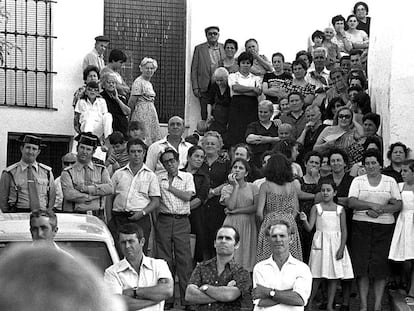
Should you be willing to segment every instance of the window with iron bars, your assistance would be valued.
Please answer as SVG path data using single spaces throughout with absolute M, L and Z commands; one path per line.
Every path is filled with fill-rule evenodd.
M 55 1 L 45 0 L 0 0 L 0 105 L 40 108 L 52 108 L 52 78 L 54 73 L 52 69 L 52 44 L 53 40 L 52 31 L 52 6 Z

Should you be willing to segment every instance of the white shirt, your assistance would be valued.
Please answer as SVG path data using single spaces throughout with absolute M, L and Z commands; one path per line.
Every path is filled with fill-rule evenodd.
M 150 169 L 158 175 L 161 172 L 165 172 L 165 169 L 160 161 L 160 156 L 166 148 L 171 148 L 179 153 L 179 169 L 184 168 L 187 161 L 187 153 L 189 148 L 194 145 L 187 142 L 182 139 L 178 147 L 178 150 L 174 149 L 176 148 L 168 142 L 167 137 L 153 143 L 149 148 L 147 154 L 146 160 L 146 164 L 148 167 Z
M 236 95 L 243 95 L 233 91 L 232 86 L 236 84 L 238 84 L 242 86 L 251 87 L 257 87 L 261 89 L 261 77 L 255 75 L 251 73 L 250 72 L 248 76 L 245 76 L 239 72 L 235 72 L 237 73 L 231 73 L 228 78 L 228 84 L 230 88 L 231 96 Z
M 312 282 L 312 275 L 308 266 L 304 263 L 296 259 L 291 255 L 289 255 L 288 260 L 283 264 L 281 271 L 271 255 L 271 257 L 256 264 L 253 270 L 253 289 L 259 284 L 266 287 L 278 290 L 292 290 L 300 295 L 306 306 L 306 304 L 311 292 Z M 304 311 L 304 306 L 293 306 L 282 304 L 269 307 L 257 307 L 258 299 L 253 303 L 255 303 L 254 311 L 264 310 L 269 311 Z
M 98 121 L 102 120 L 104 114 L 108 113 L 107 105 L 105 99 L 102 98 L 98 96 L 92 104 L 88 98 L 84 99 L 80 99 L 76 104 L 75 108 L 75 112 L 79 113 L 80 117 L 79 121 L 82 125 L 86 120 L 92 119 Z
M 112 293 L 122 295 L 123 290 L 136 287 L 149 287 L 157 285 L 160 279 L 168 279 L 173 280 L 171 273 L 166 262 L 161 259 L 156 259 L 143 255 L 140 271 L 139 275 L 125 258 L 119 262 L 106 269 L 104 276 L 104 280 Z M 148 307 L 140 310 L 151 311 L 164 311 L 164 301 L 161 302 L 153 306 Z

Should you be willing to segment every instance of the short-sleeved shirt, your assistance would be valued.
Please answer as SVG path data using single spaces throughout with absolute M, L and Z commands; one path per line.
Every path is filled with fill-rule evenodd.
M 382 170 L 382 174 L 392 177 L 396 180 L 397 183 L 399 183 L 403 182 L 402 175 L 401 177 L 401 172 L 399 172 L 393 169 L 392 165 L 391 165 L 387 167 L 386 167 Z
M 294 117 L 291 112 L 290 112 L 285 115 L 280 115 L 280 119 L 283 123 L 287 123 L 293 126 L 293 134 L 296 139 L 298 138 L 304 129 L 307 122 L 306 114 L 303 111 L 299 118 Z
M 141 264 L 139 275 L 126 259 L 124 259 L 106 269 L 104 276 L 104 280 L 112 293 L 120 295 L 122 294 L 123 290 L 138 287 L 151 287 L 157 285 L 160 279 L 168 279 L 172 281 L 172 276 L 167 264 L 164 260 L 151 258 L 144 255 Z M 140 310 L 151 311 L 164 311 L 164 301 L 154 305 Z
M 245 137 L 250 136 L 248 135 L 252 134 L 271 137 L 277 137 L 278 135 L 278 129 L 276 125 L 272 122 L 270 127 L 267 129 L 259 122 L 261 121 L 257 121 L 250 123 L 247 127 Z M 257 154 L 258 153 L 260 154 L 268 150 L 272 149 L 273 145 L 272 143 L 268 143 L 266 144 L 249 144 L 252 150 L 253 154 Z
M 172 193 L 168 190 L 169 186 L 168 172 L 163 172 L 158 175 L 158 177 L 161 193 L 161 201 L 159 210 L 161 213 L 182 215 L 186 215 L 190 214 L 190 201 L 185 201 L 179 198 Z M 182 191 L 189 191 L 195 194 L 195 187 L 192 173 L 178 171 L 178 175 L 174 177 L 172 182 L 172 186 Z
M 391 199 L 401 200 L 401 195 L 397 183 L 394 178 L 385 175 L 381 175 L 381 182 L 376 186 L 370 186 L 367 175 L 363 175 L 354 178 L 349 189 L 349 198 L 353 197 L 360 200 L 366 201 L 383 205 L 387 203 Z M 392 213 L 384 213 L 375 218 L 370 217 L 366 214 L 366 210 L 354 210 L 353 220 L 385 224 L 394 224 L 395 219 Z
M 197 310 L 201 311 L 205 310 L 226 311 L 233 311 L 241 309 L 241 302 L 246 298 L 250 297 L 251 281 L 248 271 L 238 264 L 233 259 L 225 265 L 223 272 L 219 276 L 217 269 L 217 258 L 216 257 L 198 264 L 194 270 L 189 281 L 189 284 L 193 284 L 199 287 L 202 285 L 207 284 L 214 286 L 226 286 L 231 280 L 236 282 L 235 286 L 240 290 L 241 294 L 237 299 L 231 302 L 217 302 L 200 305 L 199 304 Z
M 263 79 L 263 83 L 267 83 L 269 89 L 275 87 L 277 87 L 282 88 L 285 80 L 292 80 L 292 76 L 288 73 L 284 72 L 282 74 L 278 75 L 277 75 L 273 72 L 269 73 L 265 73 Z M 278 104 L 280 99 L 278 97 L 266 95 L 266 99 L 271 101 L 274 104 Z
M 160 190 L 157 177 L 144 163 L 142 167 L 134 176 L 131 170 L 129 164 L 124 167 L 117 170 L 112 177 L 112 182 L 114 187 L 115 197 L 113 204 L 113 211 L 122 212 L 133 212 L 142 211 L 150 202 L 152 197 L 160 197 Z
M 142 101 L 149 101 L 154 102 L 156 94 L 153 88 L 153 87 L 152 83 L 142 78 L 142 76 L 139 76 L 133 83 L 133 84 L 131 88 L 131 95 L 134 95 L 139 97 L 138 103 L 139 102 L 141 98 Z
M 301 296 L 306 306 L 306 304 L 311 292 L 312 282 L 312 275 L 309 267 L 304 263 L 296 259 L 290 254 L 288 259 L 280 269 L 271 256 L 271 257 L 256 264 L 253 271 L 253 288 L 260 284 L 260 285 L 278 290 L 292 290 Z M 265 308 L 259 307 L 255 305 L 254 310 L 257 311 L 261 310 L 272 311 L 304 311 L 304 306 L 293 306 L 282 304 L 281 303 L 274 306 Z M 256 304 L 259 301 L 255 301 Z
M 92 104 L 88 98 L 81 98 L 76 104 L 75 108 L 75 112 L 79 113 L 80 114 L 80 118 L 79 120 L 81 124 L 85 122 L 86 120 L 95 119 L 100 120 L 104 114 L 108 113 L 108 110 L 106 102 L 102 97 L 97 97 L 93 103 Z
M 245 94 L 240 94 L 232 90 L 232 86 L 236 84 L 237 83 L 240 85 L 248 87 L 256 87 L 261 88 L 261 78 L 251 73 L 250 73 L 246 76 L 245 76 L 239 72 L 237 72 L 229 75 L 228 80 L 228 85 L 230 86 L 231 96 L 238 95 L 243 95 Z

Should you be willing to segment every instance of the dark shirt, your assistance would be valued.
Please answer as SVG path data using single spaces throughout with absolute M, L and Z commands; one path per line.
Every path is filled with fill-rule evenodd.
M 268 84 L 268 88 L 271 88 L 277 86 L 281 88 L 283 87 L 283 82 L 286 80 L 292 80 L 292 76 L 284 71 L 281 75 L 277 75 L 273 72 L 270 73 L 265 73 L 264 77 L 263 78 L 263 82 L 269 83 Z M 278 97 L 274 96 L 270 96 L 266 95 L 266 99 L 271 101 L 274 104 L 278 104 L 280 99 Z
M 272 122 L 270 127 L 267 129 L 259 122 L 261 121 L 257 121 L 250 123 L 247 127 L 245 137 L 250 136 L 248 135 L 252 134 L 271 137 L 277 137 L 278 135 L 278 129 L 276 125 Z M 272 143 L 269 143 L 265 144 L 249 144 L 252 150 L 254 157 L 255 158 L 258 156 L 260 161 L 260 156 L 266 151 L 272 149 L 273 145 Z M 256 165 L 260 165 L 259 164 L 254 158 L 254 162 Z
M 119 106 L 119 105 L 114 99 L 110 97 L 108 93 L 105 90 L 101 92 L 101 95 L 105 100 L 107 104 L 108 112 L 111 113 L 113 119 L 113 123 L 112 125 L 113 131 L 119 131 L 123 133 L 124 137 L 128 137 L 128 121 L 127 117 L 123 112 Z M 126 99 L 125 97 L 121 96 L 118 97 L 124 102 L 122 103 L 127 104 Z
M 215 257 L 211 259 L 198 264 L 194 270 L 189 281 L 189 284 L 193 284 L 199 287 L 202 285 L 206 284 L 214 286 L 227 286 L 228 283 L 233 280 L 236 282 L 236 287 L 240 290 L 241 294 L 235 301 L 229 302 L 217 302 L 200 305 L 199 304 L 197 310 L 202 311 L 204 310 L 227 311 L 241 310 L 241 302 L 250 298 L 250 291 L 252 284 L 250 277 L 249 272 L 233 260 L 226 264 L 223 272 L 219 276 L 217 269 L 217 258 Z
M 390 165 L 382 170 L 382 174 L 392 177 L 396 180 L 397 183 L 399 183 L 403 182 L 403 180 L 400 172 L 394 170 L 392 166 L 393 165 Z
M 228 85 L 223 94 L 221 93 L 220 89 L 216 83 L 212 83 L 209 89 L 209 104 L 213 105 L 217 105 L 225 107 L 229 107 L 231 101 L 230 88 Z
M 358 24 L 356 28 L 360 30 L 361 30 L 365 31 L 368 35 L 369 37 L 370 31 L 370 24 L 371 18 L 369 17 L 366 18 L 366 23 L 361 22 L 363 21 L 358 20 Z
M 303 111 L 299 118 L 295 118 L 290 112 L 286 115 L 281 115 L 280 117 L 280 121 L 281 119 L 282 123 L 287 123 L 292 125 L 293 129 L 293 135 L 296 140 L 300 135 L 305 127 L 306 123 L 307 123 L 307 119 L 304 112 Z
M 205 171 L 208 174 L 210 182 L 210 188 L 215 188 L 223 184 L 227 181 L 227 178 L 231 168 L 231 162 L 228 160 L 224 160 L 219 158 L 209 166 L 206 161 L 200 169 Z M 219 202 L 220 196 L 212 196 L 206 203 L 206 208 L 213 207 L 217 207 L 222 205 Z
M 210 184 L 209 177 L 206 171 L 200 168 L 193 175 L 192 173 L 193 176 L 196 192 L 194 196 L 190 199 L 192 200 L 196 198 L 199 198 L 203 204 L 205 202 L 208 196 Z M 181 171 L 186 172 L 187 165 L 185 168 L 181 169 Z
M 339 185 L 337 185 L 337 197 L 348 197 L 349 189 L 354 177 L 350 176 L 349 173 L 345 173 Z M 326 176 L 326 178 L 330 178 L 333 179 L 333 177 L 331 173 L 330 175 Z

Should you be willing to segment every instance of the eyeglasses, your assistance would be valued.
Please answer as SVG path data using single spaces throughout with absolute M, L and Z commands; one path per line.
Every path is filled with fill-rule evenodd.
M 344 115 L 338 115 L 338 119 L 347 119 L 347 120 L 351 119 L 352 116 L 348 114 Z
M 218 32 L 208 32 L 207 35 L 212 36 L 217 36 L 218 34 Z
M 72 165 L 76 162 L 68 162 L 64 161 L 63 164 L 66 166 Z

